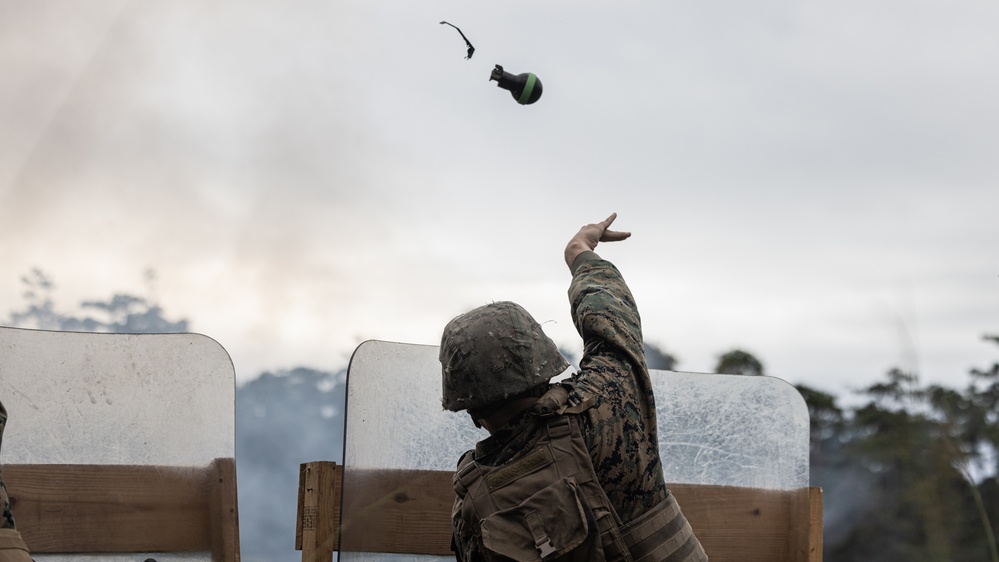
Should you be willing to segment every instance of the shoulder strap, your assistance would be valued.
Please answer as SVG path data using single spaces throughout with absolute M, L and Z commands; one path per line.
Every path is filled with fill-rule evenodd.
M 453 487 L 458 497 L 463 499 L 466 496 L 468 489 L 481 475 L 474 461 L 474 450 L 467 450 L 460 458 L 457 465 L 456 471 L 452 478 Z
M 580 402 L 578 396 L 573 395 L 573 383 L 569 381 L 564 381 L 554 385 L 544 394 L 538 400 L 532 408 L 533 412 L 540 417 L 546 417 L 565 414 L 578 414 L 584 412 L 592 406 L 595 400 L 592 396 Z

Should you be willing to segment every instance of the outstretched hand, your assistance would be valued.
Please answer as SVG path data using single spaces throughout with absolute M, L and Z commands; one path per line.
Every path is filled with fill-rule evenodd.
M 624 240 L 631 236 L 630 232 L 609 230 L 609 227 L 617 217 L 616 213 L 612 213 L 608 218 L 600 222 L 583 226 L 570 240 L 566 246 L 564 255 L 567 266 L 571 267 L 576 257 L 582 252 L 595 249 L 599 242 L 611 242 Z

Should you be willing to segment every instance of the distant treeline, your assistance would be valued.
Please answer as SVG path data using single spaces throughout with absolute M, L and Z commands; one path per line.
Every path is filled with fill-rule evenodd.
M 999 562 L 995 539 L 999 520 L 999 363 L 987 367 L 969 369 L 970 381 L 964 390 L 920 383 L 916 374 L 892 368 L 882 380 L 859 391 L 864 403 L 847 411 L 837 405 L 836 397 L 804 386 L 798 387 L 808 405 L 811 418 L 811 483 L 825 489 L 825 560 L 840 562 L 874 560 L 881 562 L 911 561 Z M 987 335 L 984 341 L 999 345 L 999 336 Z

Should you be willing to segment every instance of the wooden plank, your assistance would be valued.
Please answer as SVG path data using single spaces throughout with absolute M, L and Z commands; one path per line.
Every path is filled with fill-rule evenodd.
M 341 473 L 342 468 L 332 462 L 319 461 L 300 464 L 299 499 L 296 528 L 296 548 L 302 550 L 302 562 L 331 562 L 334 550 L 338 549 L 339 503 L 334 500 L 340 497 Z
M 712 561 L 779 562 L 817 562 L 821 560 L 821 544 L 814 550 L 816 535 L 821 539 L 821 503 L 816 507 L 810 490 L 768 490 L 737 487 L 675 484 L 670 487 Z M 450 471 L 390 470 L 355 470 L 344 473 L 342 551 L 429 554 L 443 556 L 450 555 L 450 513 L 453 496 Z M 792 545 L 792 518 L 805 517 L 811 558 L 802 558 Z M 817 510 L 819 518 L 817 524 L 813 521 Z
M 819 487 L 809 487 L 809 513 L 808 517 L 809 525 L 809 562 L 822 562 L 824 547 L 824 501 L 823 490 Z
M 711 561 L 779 562 L 788 561 L 788 527 L 790 496 L 793 492 L 738 487 L 674 484 L 669 486 Z
M 807 517 L 809 524 L 808 534 L 809 536 L 808 542 L 809 546 L 808 559 L 809 562 L 822 562 L 824 547 L 824 501 L 822 488 L 817 487 L 809 487 L 809 512 Z
M 348 470 L 343 475 L 343 495 L 342 524 L 340 534 L 340 550 L 346 552 L 368 552 L 413 553 L 446 556 L 450 555 L 451 511 L 454 495 L 451 485 L 452 472 L 417 470 Z
M 302 562 L 328 562 L 332 560 L 332 555 L 322 558 L 317 546 L 320 541 L 317 537 L 319 531 L 318 514 L 320 500 L 319 487 L 319 468 L 309 463 L 301 465 L 302 469 L 300 473 L 302 480 L 300 484 L 300 494 L 302 501 L 299 518 L 302 522 Z
M 339 550 L 339 535 L 341 511 L 339 505 L 328 504 L 325 502 L 320 504 L 319 519 L 319 544 L 323 549 L 327 549 L 331 552 Z M 342 467 L 332 463 L 324 463 L 320 473 L 319 483 L 320 487 L 320 497 L 341 497 L 342 491 Z
M 116 465 L 5 465 L 4 472 L 21 533 L 32 552 L 42 554 L 155 552 L 211 552 L 216 562 L 240 562 L 235 459 L 216 459 L 209 467 L 122 466 Z
M 235 458 L 223 458 L 215 460 L 209 468 L 208 475 L 210 479 L 211 496 L 209 516 L 212 539 L 212 552 L 214 562 L 240 562 L 240 551 L 239 546 L 237 490 Z
M 208 471 L 203 468 L 99 465 L 4 465 L 4 477 L 17 519 L 18 528 L 32 553 L 44 554 L 53 553 L 191 552 L 212 550 L 210 511 L 211 485 Z
M 296 514 L 296 526 L 295 549 L 300 551 L 303 550 L 303 518 L 305 506 L 304 497 L 306 486 L 306 471 L 309 463 L 301 463 L 298 484 L 298 496 Z
M 823 500 L 821 488 L 813 487 L 798 490 L 792 500 L 792 515 L 790 521 L 791 540 L 789 544 L 792 560 L 806 562 L 821 562 L 823 547 Z

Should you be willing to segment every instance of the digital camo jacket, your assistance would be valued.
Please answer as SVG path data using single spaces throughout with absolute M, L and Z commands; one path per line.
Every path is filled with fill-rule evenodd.
M 476 445 L 474 461 L 493 467 L 514 460 L 526 452 L 544 427 L 543 417 L 554 413 L 551 408 L 569 412 L 580 411 L 578 417 L 596 474 L 610 502 L 623 522 L 631 521 L 666 498 L 667 492 L 659 455 L 655 401 L 645 359 L 640 317 L 632 294 L 616 267 L 593 252 L 583 252 L 573 265 L 573 278 L 568 292 L 574 323 L 584 342 L 584 352 L 579 371 L 563 385 L 568 392 L 566 399 L 554 404 L 543 398 L 529 411 L 522 414 Z M 469 531 L 455 537 L 457 555 L 467 562 L 482 559 L 474 538 Z
M 2 471 L 0 471 L 0 529 L 14 529 L 14 522 L 7 493 L 2 477 Z M 7 412 L 0 401 L 0 450 L 2 450 L 2 439 L 7 417 Z

